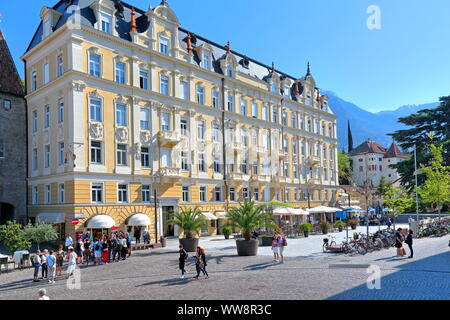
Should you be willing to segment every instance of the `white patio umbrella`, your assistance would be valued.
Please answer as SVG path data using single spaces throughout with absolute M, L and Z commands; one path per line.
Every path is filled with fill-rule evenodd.
M 323 206 L 313 208 L 309 209 L 306 210 L 310 213 L 334 213 L 340 211 L 341 211 L 341 209 L 329 207 Z

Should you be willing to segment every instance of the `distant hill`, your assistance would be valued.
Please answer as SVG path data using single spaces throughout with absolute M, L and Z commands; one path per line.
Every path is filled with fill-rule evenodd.
M 403 106 L 391 111 L 383 111 L 376 113 L 371 113 L 352 103 L 339 98 L 335 93 L 329 91 L 325 93 L 329 96 L 329 104 L 332 110 L 338 117 L 338 130 L 339 150 L 348 149 L 347 132 L 347 126 L 348 120 L 350 120 L 353 136 L 354 148 L 369 138 L 374 141 L 384 146 L 388 147 L 392 142 L 392 138 L 386 135 L 406 127 L 396 121 L 401 117 L 404 117 L 417 112 L 423 109 L 436 107 L 439 103 L 437 102 L 419 105 L 411 105 Z

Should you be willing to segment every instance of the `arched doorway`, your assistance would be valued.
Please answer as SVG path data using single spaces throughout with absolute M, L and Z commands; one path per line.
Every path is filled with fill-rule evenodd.
M 13 221 L 14 219 L 14 206 L 11 205 L 11 204 L 0 202 L 0 225 L 2 225 L 6 224 L 7 221 Z

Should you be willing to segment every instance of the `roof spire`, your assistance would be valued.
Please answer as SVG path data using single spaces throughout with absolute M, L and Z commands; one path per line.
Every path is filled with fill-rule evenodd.
M 130 32 L 138 32 L 137 27 L 135 15 L 135 11 L 133 6 L 131 14 L 131 22 L 130 26 L 131 26 Z
M 187 40 L 187 48 L 188 54 L 192 54 L 192 49 L 193 51 L 192 46 L 191 35 L 189 31 L 188 33 Z
M 307 72 L 306 76 L 307 76 L 311 75 L 310 68 L 310 64 L 308 61 L 307 66 Z
M 165 6 L 169 6 L 167 1 L 166 0 L 162 0 L 160 4 L 160 5 Z
M 228 41 L 227 44 L 227 54 L 231 54 L 231 50 L 230 41 Z
M 272 67 L 271 72 L 274 73 L 275 71 L 275 64 L 276 63 L 272 62 Z

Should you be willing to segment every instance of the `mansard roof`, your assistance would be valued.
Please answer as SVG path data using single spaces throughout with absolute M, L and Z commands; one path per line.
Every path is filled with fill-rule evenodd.
M 97 0 L 60 0 L 52 9 L 62 14 L 54 28 L 55 31 L 65 24 L 72 16 L 71 10 L 67 10 L 71 6 L 79 6 L 81 17 L 80 21 L 82 25 L 93 27 L 96 22 L 96 17 L 90 5 Z M 257 80 L 266 81 L 273 75 L 271 67 L 232 50 L 231 53 L 237 61 L 237 71 Z M 200 66 L 201 58 L 197 54 L 195 48 L 199 47 L 207 43 L 212 47 L 212 63 L 215 72 L 220 74 L 224 73 L 220 67 L 220 59 L 228 54 L 226 46 L 220 45 L 207 39 L 190 32 L 192 37 L 194 58 L 193 61 Z M 128 41 L 132 41 L 130 34 L 130 29 L 131 13 L 133 6 L 123 1 L 117 0 L 103 0 L 106 1 L 112 1 L 117 10 L 116 13 L 116 30 L 119 37 Z M 299 87 L 300 95 L 303 91 L 303 82 L 310 79 L 315 87 L 315 82 L 310 72 L 309 65 L 307 75 L 298 79 L 283 72 L 275 70 L 275 73 L 282 79 L 291 79 L 291 98 L 295 101 L 295 82 L 299 79 Z M 147 11 L 134 7 L 138 34 L 146 32 L 149 26 Z M 43 30 L 42 22 L 41 22 L 27 50 L 27 52 L 34 48 L 41 42 Z M 180 27 L 178 29 L 180 42 L 182 47 L 187 50 L 186 38 L 189 31 Z M 156 14 L 164 6 L 169 8 L 169 13 L 174 14 L 166 1 L 162 1 L 160 5 L 154 8 L 148 8 Z M 178 24 L 178 19 L 172 20 Z M 333 111 L 329 110 L 330 114 Z
M 21 79 L 17 71 L 15 64 L 1 30 L 0 31 L 0 92 L 14 95 L 19 96 L 24 96 L 24 89 L 22 84 Z

